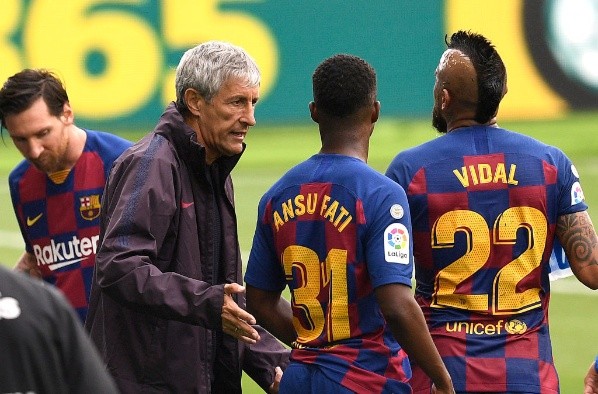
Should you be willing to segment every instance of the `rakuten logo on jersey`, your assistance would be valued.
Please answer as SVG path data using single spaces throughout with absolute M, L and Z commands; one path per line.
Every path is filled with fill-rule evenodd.
M 89 256 L 96 253 L 99 235 L 90 237 L 84 237 L 80 239 L 76 236 L 73 236 L 72 239 L 66 242 L 55 242 L 52 238 L 50 245 L 43 246 L 37 245 L 33 245 L 33 251 L 37 261 L 38 266 L 47 266 L 52 271 L 65 266 L 76 263 L 85 259 Z

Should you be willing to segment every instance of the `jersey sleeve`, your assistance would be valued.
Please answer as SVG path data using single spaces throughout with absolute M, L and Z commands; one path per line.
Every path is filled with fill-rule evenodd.
M 244 279 L 247 284 L 262 290 L 275 292 L 283 290 L 286 285 L 284 272 L 273 248 L 274 242 L 272 231 L 270 226 L 266 218 L 271 205 L 271 201 L 264 199 L 260 203 L 258 210 L 258 219 Z
M 588 209 L 580 181 L 580 177 L 576 168 L 567 156 L 558 150 L 559 158 L 558 173 L 559 195 L 558 216 L 584 211 Z M 559 238 L 555 238 L 552 252 L 549 261 L 549 277 L 552 281 L 568 277 L 573 275 L 570 265 L 563 248 L 558 239 Z
M 559 152 L 561 157 L 560 156 L 558 167 L 559 204 L 558 209 L 558 216 L 587 210 L 588 206 L 585 202 L 584 194 L 581 186 L 579 173 L 569 158 L 565 156 L 563 152 Z
M 413 246 L 411 234 L 411 223 L 408 203 L 404 190 L 396 184 L 390 181 L 384 185 L 378 196 L 374 196 L 371 202 L 364 204 L 370 212 L 371 222 L 367 225 L 366 248 L 365 252 L 372 285 L 376 287 L 392 283 L 398 283 L 410 286 L 413 272 Z
M 20 203 L 19 186 L 19 182 L 24 172 L 24 168 L 27 168 L 25 163 L 23 160 L 9 175 L 9 190 L 11 198 L 13 210 L 25 245 L 25 250 L 29 253 L 33 253 L 33 248 L 28 236 L 27 232 L 21 219 L 21 215 L 19 211 Z
M 402 154 L 399 153 L 391 162 L 386 171 L 385 175 L 392 180 L 400 185 L 404 188 L 407 187 L 408 177 L 407 170 L 404 159 Z

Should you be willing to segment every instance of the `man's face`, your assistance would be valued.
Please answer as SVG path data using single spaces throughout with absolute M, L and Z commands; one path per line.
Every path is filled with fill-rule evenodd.
M 48 107 L 43 99 L 39 98 L 27 109 L 20 113 L 7 116 L 5 122 L 8 132 L 15 145 L 22 155 L 41 171 L 51 173 L 66 169 L 65 165 L 69 142 L 68 126 L 72 125 L 72 113 L 69 105 L 65 104 L 63 114 L 58 117 L 50 114 Z
M 235 77 L 225 82 L 219 91 L 210 102 L 200 99 L 201 105 L 200 113 L 197 121 L 199 126 L 198 139 L 206 148 L 206 159 L 209 165 L 221 156 L 231 156 L 242 152 L 244 139 L 250 127 L 255 125 L 254 108 L 259 98 L 259 87 L 248 87 L 246 82 Z

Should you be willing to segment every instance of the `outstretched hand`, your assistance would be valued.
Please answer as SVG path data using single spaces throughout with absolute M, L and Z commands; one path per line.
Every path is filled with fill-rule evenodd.
M 232 297 L 233 294 L 242 293 L 246 290 L 244 287 L 236 283 L 224 284 L 224 297 L 222 311 L 222 328 L 224 332 L 248 344 L 255 344 L 260 338 L 258 333 L 251 325 L 257 324 L 255 318 L 246 311 L 239 307 Z

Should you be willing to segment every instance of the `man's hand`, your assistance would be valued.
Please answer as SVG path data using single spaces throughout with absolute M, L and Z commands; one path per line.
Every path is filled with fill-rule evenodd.
M 283 373 L 282 369 L 281 368 L 277 366 L 275 369 L 275 376 L 274 381 L 270 386 L 268 392 L 271 394 L 277 394 L 279 391 L 279 386 Z
M 257 324 L 255 318 L 250 314 L 238 306 L 231 294 L 242 293 L 246 290 L 244 287 L 236 283 L 224 284 L 224 298 L 222 312 L 222 327 L 224 332 L 248 344 L 255 344 L 260 338 L 258 333 L 251 325 Z
M 14 268 L 15 271 L 21 272 L 38 279 L 42 279 L 42 275 L 40 270 L 37 265 L 37 261 L 34 255 L 28 252 L 24 252 L 24 253 L 19 259 L 16 264 Z

